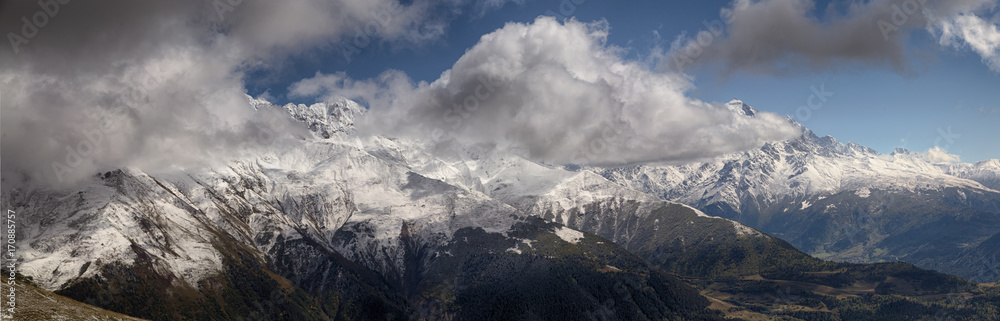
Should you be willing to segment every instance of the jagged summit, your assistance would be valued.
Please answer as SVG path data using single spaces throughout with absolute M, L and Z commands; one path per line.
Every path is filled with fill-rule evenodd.
M 734 99 L 729 102 L 726 105 L 727 108 L 739 114 L 752 117 L 756 115 L 757 110 L 745 103 L 741 100 L 737 99 Z
M 984 170 L 1000 171 L 1000 159 L 989 159 L 980 161 L 965 166 L 971 165 L 973 167 Z M 962 163 L 957 165 L 962 166 Z
M 909 150 L 902 147 L 897 147 L 893 149 L 893 151 L 889 154 L 894 156 L 897 155 L 911 155 L 914 153 L 913 152 Z
M 309 129 L 321 138 L 328 139 L 339 134 L 353 134 L 355 121 L 368 110 L 352 100 L 340 97 L 328 102 L 317 103 L 310 105 L 289 103 L 281 107 L 290 114 L 293 119 L 306 124 Z M 268 106 L 273 107 L 278 107 L 265 99 L 246 96 L 255 110 Z

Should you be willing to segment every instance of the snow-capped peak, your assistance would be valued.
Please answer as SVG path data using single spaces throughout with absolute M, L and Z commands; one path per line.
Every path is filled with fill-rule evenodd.
M 734 99 L 729 102 L 725 105 L 728 109 L 737 113 L 738 114 L 752 117 L 756 115 L 757 110 L 743 102 L 743 101 L 738 99 Z
M 249 95 L 244 94 L 244 95 L 247 99 L 252 107 L 256 110 L 260 110 L 262 108 L 269 106 L 273 106 L 273 104 L 265 99 L 261 98 L 255 98 Z
M 913 153 L 913 152 L 904 148 L 900 147 L 897 147 L 889 154 L 893 156 L 900 155 L 908 155 Z
M 345 98 L 339 98 L 333 101 L 313 104 L 308 106 L 304 104 L 288 104 L 283 107 L 291 114 L 294 119 L 304 123 L 313 131 L 318 135 L 325 139 L 331 138 L 338 133 L 353 133 L 355 120 L 363 114 L 366 110 L 363 106 Z
M 975 163 L 974 165 L 979 168 L 984 169 L 989 169 L 1000 172 L 1000 159 L 990 159 L 988 160 L 980 161 Z

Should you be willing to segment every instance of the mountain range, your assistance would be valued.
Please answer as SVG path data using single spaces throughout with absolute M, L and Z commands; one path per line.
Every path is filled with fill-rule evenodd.
M 903 261 L 982 282 L 996 282 L 1000 277 L 996 243 L 1000 230 L 1000 195 L 997 184 L 1000 173 L 1000 160 L 993 159 L 972 164 L 935 164 L 928 161 L 925 154 L 898 149 L 887 155 L 854 143 L 842 143 L 830 136 L 819 137 L 803 127 L 803 134 L 796 139 L 769 143 L 755 150 L 727 155 L 706 161 L 679 165 L 641 165 L 609 169 L 591 169 L 596 173 L 629 188 L 694 206 L 709 214 L 732 219 L 788 241 L 797 248 L 820 258 L 861 263 Z M 737 99 L 728 104 L 732 110 L 750 110 L 749 117 L 753 117 L 753 109 Z
M 2 204 L 23 216 L 17 231 L 21 273 L 32 286 L 108 310 L 147 319 L 354 320 L 580 320 L 705 320 L 778 318 L 812 320 L 879 320 L 888 315 L 911 320 L 944 315 L 973 320 L 991 320 L 1000 306 L 998 288 L 964 280 L 996 282 L 996 251 L 1000 241 L 1000 193 L 995 189 L 1000 168 L 996 160 L 972 164 L 937 165 L 905 150 L 885 156 L 862 146 L 804 132 L 801 137 L 698 163 L 600 168 L 541 164 L 487 145 L 461 146 L 358 134 L 354 124 L 366 109 L 349 99 L 317 104 L 277 106 L 251 97 L 250 107 L 285 111 L 310 132 L 207 168 L 150 172 L 131 167 L 96 174 L 75 188 L 20 187 L 3 190 Z M 742 116 L 754 117 L 756 110 L 738 100 L 727 105 Z

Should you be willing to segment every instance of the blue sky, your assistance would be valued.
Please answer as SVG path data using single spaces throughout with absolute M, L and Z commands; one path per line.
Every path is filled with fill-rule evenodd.
M 990 70 L 978 53 L 967 49 L 937 46 L 938 39 L 921 30 L 915 30 L 906 44 L 906 54 L 914 68 L 901 74 L 886 66 L 869 66 L 848 62 L 818 71 L 798 71 L 790 74 L 772 75 L 741 71 L 723 73 L 710 65 L 685 71 L 694 79 L 695 88 L 688 93 L 691 97 L 712 102 L 724 102 L 738 97 L 759 109 L 792 116 L 821 136 L 830 135 L 844 142 L 853 141 L 887 153 L 898 147 L 923 152 L 936 145 L 968 162 L 1000 157 L 1000 92 L 1000 74 Z M 449 14 L 447 32 L 440 39 L 418 44 L 396 44 L 376 41 L 346 61 L 336 45 L 304 51 L 282 62 L 281 67 L 256 70 L 245 80 L 252 95 L 259 95 L 266 91 L 279 102 L 311 103 L 307 100 L 286 98 L 288 86 L 299 79 L 310 77 L 317 72 L 328 74 L 342 72 L 354 79 L 372 78 L 389 69 L 401 70 L 415 81 L 434 81 L 484 35 L 502 27 L 508 22 L 530 23 L 539 15 L 568 12 L 576 19 L 583 22 L 606 20 L 610 26 L 609 44 L 626 49 L 625 59 L 644 60 L 657 48 L 667 49 L 675 38 L 682 33 L 693 35 L 706 28 L 702 23 L 719 18 L 720 9 L 729 5 L 729 1 L 633 1 L 617 2 L 589 0 L 578 5 L 559 7 L 561 1 L 528 1 L 521 4 L 507 2 L 502 8 L 479 14 L 469 4 L 457 15 Z M 800 110 L 811 93 L 811 86 L 822 87 L 834 94 L 820 108 L 807 114 Z M 830 2 L 819 2 L 811 12 L 817 20 L 823 20 Z M 832 2 L 834 8 L 844 3 Z

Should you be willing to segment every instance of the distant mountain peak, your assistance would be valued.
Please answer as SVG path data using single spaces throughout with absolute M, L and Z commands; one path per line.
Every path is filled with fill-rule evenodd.
M 727 108 L 739 114 L 752 117 L 756 115 L 757 110 L 745 103 L 739 99 L 734 99 L 729 102 L 726 105 Z
M 894 155 L 892 156 L 899 155 L 907 155 L 912 153 L 912 152 L 904 148 L 900 147 L 896 147 L 890 155 Z
M 976 166 L 984 168 L 990 168 L 996 170 L 1000 170 L 1000 159 L 990 159 L 981 161 L 975 163 Z
M 265 99 L 259 97 L 255 98 L 249 95 L 245 94 L 244 95 L 245 97 L 253 108 L 255 109 L 253 110 L 259 110 L 263 107 L 269 106 L 273 106 L 273 104 Z
M 323 102 L 310 105 L 300 104 L 286 104 L 283 108 L 288 111 L 295 120 L 305 123 L 308 128 L 323 138 L 327 139 L 332 137 L 339 133 L 353 133 L 355 120 L 363 114 L 367 109 L 355 102 L 345 98 L 338 98 L 328 102 Z

